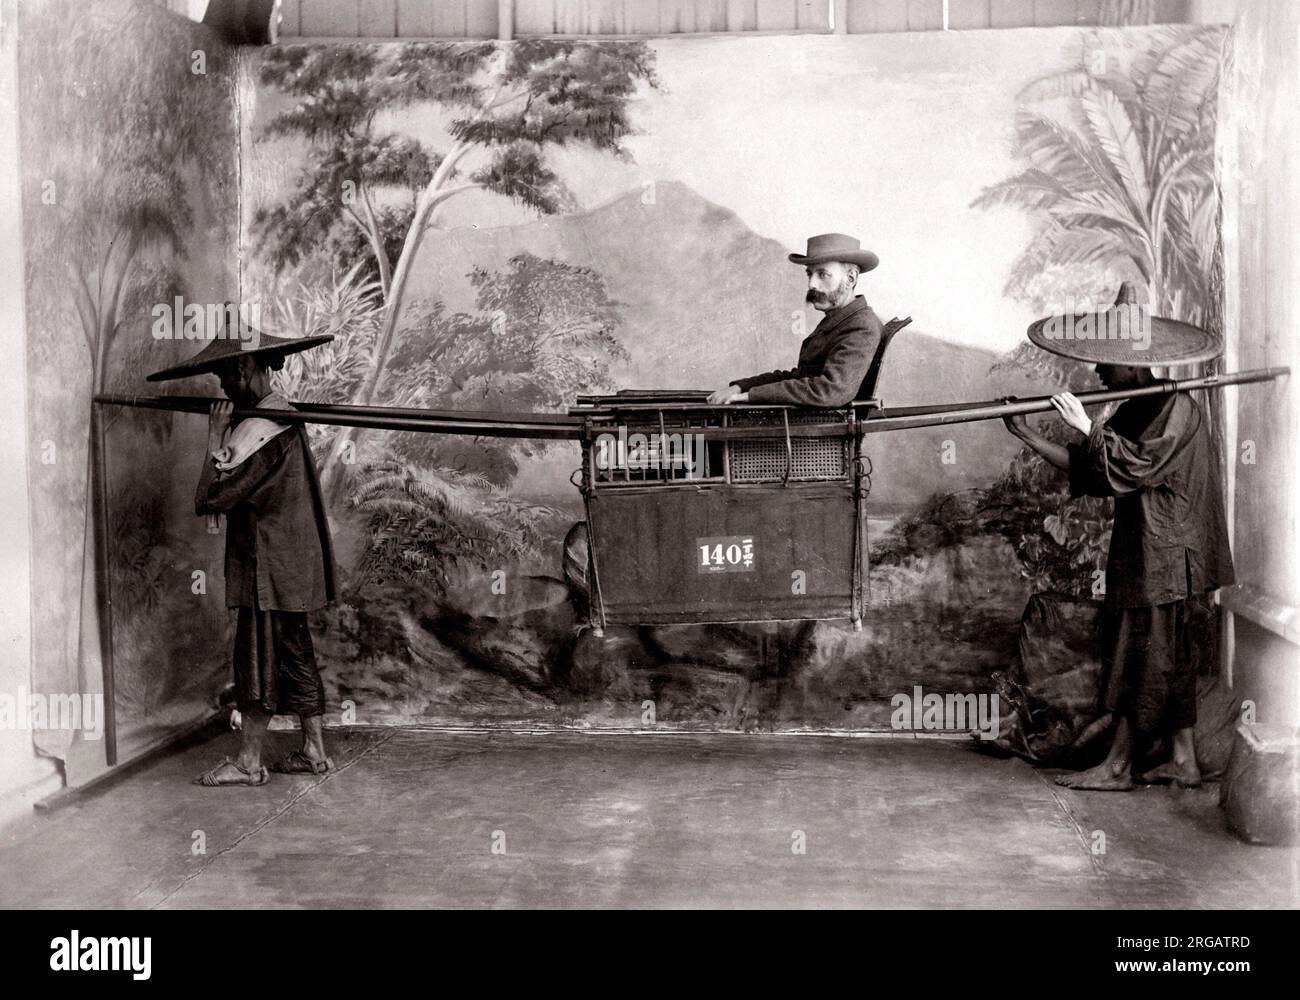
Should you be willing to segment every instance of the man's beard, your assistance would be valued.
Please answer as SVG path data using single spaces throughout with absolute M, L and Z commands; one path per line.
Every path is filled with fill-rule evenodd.
M 811 304 L 816 308 L 826 310 L 832 308 L 834 303 L 846 301 L 851 295 L 854 283 L 846 276 L 837 286 L 833 293 L 829 294 L 810 289 L 806 294 L 805 299 L 806 303 Z

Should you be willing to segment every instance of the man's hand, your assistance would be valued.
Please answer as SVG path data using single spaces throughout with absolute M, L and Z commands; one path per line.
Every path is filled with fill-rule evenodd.
M 1025 436 L 1029 431 L 1026 415 L 1022 414 L 1011 414 L 1003 417 L 1004 424 L 1010 433 L 1023 440 Z M 1005 404 L 1017 401 L 1015 396 L 1007 396 L 1001 398 L 1000 402 Z
M 747 400 L 747 394 L 733 384 L 724 389 L 719 390 L 713 393 L 708 397 L 707 402 L 713 405 L 723 405 Z
M 1067 424 L 1085 434 L 1090 434 L 1092 425 L 1091 419 L 1087 414 L 1081 402 L 1072 394 L 1067 392 L 1058 394 L 1051 397 L 1051 402 L 1061 416 Z
M 1025 414 L 1012 414 L 1003 417 L 1004 424 L 1013 435 L 1019 438 L 1023 438 L 1029 429 Z
M 218 401 L 211 404 L 209 416 L 209 454 L 215 453 L 222 447 L 225 433 L 229 426 L 234 405 L 232 401 Z
M 1051 465 L 1059 469 L 1068 471 L 1070 464 L 1070 456 L 1067 448 L 1051 441 L 1030 427 L 1025 414 L 1009 414 L 1003 417 L 1004 424 L 1010 432 Z M 1082 413 L 1082 407 L 1074 397 L 1066 393 L 1052 399 L 1054 405 L 1060 398 L 1063 402 L 1057 406 L 1058 410 L 1065 405 L 1064 398 L 1069 398 Z M 1005 397 L 1002 402 L 1007 403 L 1015 401 L 1015 397 Z

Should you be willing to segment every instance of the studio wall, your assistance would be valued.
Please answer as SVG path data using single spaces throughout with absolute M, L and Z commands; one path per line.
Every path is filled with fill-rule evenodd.
M 3 419 L 10 427 L 21 427 L 26 418 L 26 369 L 24 322 L 21 168 L 18 138 L 18 98 L 17 6 L 12 3 L 0 4 L 0 282 L 4 282 L 4 294 L 0 295 L 0 327 L 10 360 L 3 377 Z M 0 506 L 10 527 L 0 539 L 0 698 L 17 699 L 31 689 L 31 543 L 28 527 L 29 495 L 26 475 L 16 474 L 0 479 Z M 54 759 L 38 757 L 30 732 L 12 725 L 0 729 L 0 826 L 29 812 L 32 803 L 56 791 L 63 784 Z M 26 470 L 27 442 L 24 434 L 12 433 L 0 440 L 0 460 L 7 469 Z
M 91 410 L 94 392 L 140 393 L 145 375 L 194 351 L 194 344 L 154 336 L 154 306 L 181 298 L 201 303 L 236 298 L 237 140 L 233 53 L 204 27 L 143 2 L 76 3 L 54 1 L 21 4 L 18 47 L 26 317 L 27 467 L 31 513 L 32 657 L 28 722 L 39 751 L 63 761 L 69 785 L 80 784 L 108 763 L 110 711 L 116 719 L 116 756 L 120 763 L 211 715 L 224 683 L 227 615 L 213 567 L 220 563 L 220 543 L 193 514 L 191 477 L 197 475 L 203 428 L 185 417 L 131 410 Z M 106 693 L 102 663 L 110 656 L 116 686 Z
M 1220 14 L 1235 17 L 1231 66 L 1221 96 L 1224 122 L 1220 145 L 1220 172 L 1224 180 L 1226 284 L 1225 313 L 1229 365 L 1235 369 L 1286 365 L 1300 371 L 1300 298 L 1294 277 L 1300 264 L 1300 55 L 1296 42 L 1300 28 L 1300 10 L 1293 4 L 1237 4 Z M 1252 702 L 1258 722 L 1294 727 L 1300 720 L 1300 529 L 1294 514 L 1295 472 L 1300 456 L 1294 386 L 1290 380 L 1236 395 L 1230 402 L 1232 528 L 1240 585 L 1220 595 L 1232 619 L 1234 683 L 1242 698 Z

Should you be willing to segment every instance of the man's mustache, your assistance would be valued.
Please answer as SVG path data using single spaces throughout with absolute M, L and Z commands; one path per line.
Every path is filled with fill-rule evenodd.
M 814 304 L 821 301 L 829 301 L 830 297 L 828 294 L 813 290 L 809 290 L 806 294 L 805 298 L 805 302 Z

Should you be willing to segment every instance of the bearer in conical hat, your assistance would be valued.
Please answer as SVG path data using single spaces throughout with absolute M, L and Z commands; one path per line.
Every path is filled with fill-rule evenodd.
M 1196 680 L 1186 632 L 1188 599 L 1234 583 L 1221 490 L 1208 417 L 1186 392 L 1126 400 L 1104 424 L 1090 418 L 1075 395 L 1063 392 L 1051 399 L 1062 418 L 1086 438 L 1063 448 L 1030 428 L 1023 415 L 1004 418 L 1009 430 L 1050 463 L 1068 472 L 1071 494 L 1114 498 L 1114 518 L 1105 579 L 1106 588 L 1100 638 L 1105 674 L 1104 709 L 1115 717 L 1114 737 L 1106 760 L 1094 768 L 1057 779 L 1064 786 L 1092 790 L 1124 790 L 1132 787 L 1133 761 L 1142 743 L 1163 735 L 1172 738 L 1172 759 L 1138 778 L 1150 782 L 1172 781 L 1191 788 L 1201 783 L 1192 733 L 1196 717 Z M 1029 340 L 1047 351 L 1094 364 L 1099 378 L 1110 390 L 1123 390 L 1157 383 L 1152 367 L 1207 361 L 1222 352 L 1217 338 L 1196 327 L 1150 315 L 1125 284 L 1114 308 L 1103 312 L 1043 319 L 1029 327 Z
M 264 334 L 240 322 L 237 337 L 223 329 L 191 361 L 147 376 L 152 382 L 205 374 L 216 375 L 229 402 L 214 403 L 210 413 L 208 447 L 195 497 L 195 513 L 208 516 L 211 529 L 222 513 L 227 520 L 225 566 L 227 606 L 238 611 L 233 659 L 237 705 L 243 716 L 241 751 L 236 759 L 228 758 L 195 780 L 205 786 L 260 785 L 269 780 L 261 751 L 269 721 L 275 713 L 299 716 L 304 744 L 272 769 L 289 773 L 324 773 L 333 767 L 323 742 L 324 692 L 307 623 L 307 613 L 325 606 L 334 597 L 334 569 L 330 536 L 311 452 L 303 426 L 253 417 L 232 422 L 232 409 L 290 410 L 290 403 L 271 388 L 271 372 L 282 367 L 286 355 L 331 341 L 330 335 L 290 340 Z

